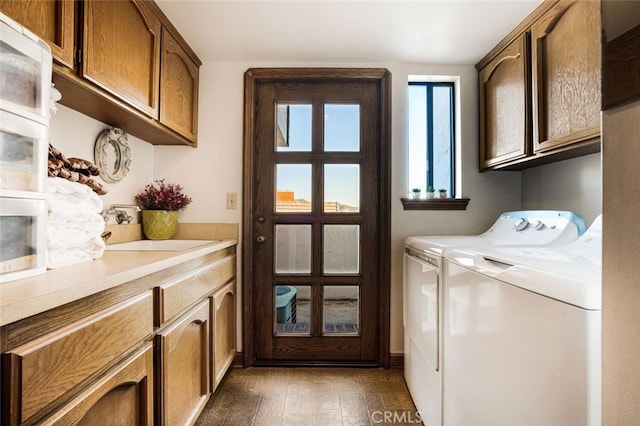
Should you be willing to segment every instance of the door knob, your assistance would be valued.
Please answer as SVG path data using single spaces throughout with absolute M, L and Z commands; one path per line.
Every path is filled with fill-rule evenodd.
M 263 235 L 259 235 L 256 239 L 258 243 L 263 243 L 267 240 L 266 239 Z

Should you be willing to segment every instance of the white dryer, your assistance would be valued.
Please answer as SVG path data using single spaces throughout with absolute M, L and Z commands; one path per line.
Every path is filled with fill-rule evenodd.
M 447 266 L 443 259 L 451 249 L 462 247 L 511 246 L 562 246 L 575 241 L 586 229 L 586 223 L 580 215 L 566 211 L 537 211 L 515 211 L 502 213 L 490 228 L 480 235 L 432 236 L 416 236 L 407 238 L 405 242 L 403 290 L 404 356 L 404 374 L 406 382 L 415 404 L 425 424 L 435 426 L 442 424 L 442 389 L 443 367 L 449 370 L 442 360 L 443 292 L 443 279 Z
M 601 276 L 602 222 L 599 216 L 584 234 L 572 244 L 558 248 L 481 248 L 452 250 L 447 259 L 444 299 L 444 307 L 447 317 L 444 322 L 443 354 L 447 372 L 444 378 L 444 424 L 448 426 L 532 426 L 601 425 Z

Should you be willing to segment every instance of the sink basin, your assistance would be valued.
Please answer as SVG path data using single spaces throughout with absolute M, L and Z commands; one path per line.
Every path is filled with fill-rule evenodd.
M 106 245 L 105 250 L 110 251 L 182 251 L 192 249 L 201 246 L 216 242 L 216 240 L 140 240 L 136 241 L 133 241 Z

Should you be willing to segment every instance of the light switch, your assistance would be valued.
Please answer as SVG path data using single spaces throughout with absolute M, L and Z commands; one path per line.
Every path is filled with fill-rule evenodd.
M 227 209 L 237 209 L 237 193 L 233 192 L 235 193 L 227 193 Z

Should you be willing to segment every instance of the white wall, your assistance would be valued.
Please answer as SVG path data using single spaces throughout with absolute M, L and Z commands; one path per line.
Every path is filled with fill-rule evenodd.
M 82 158 L 94 162 L 94 146 L 99 134 L 110 126 L 77 112 L 62 105 L 58 105 L 58 111 L 52 117 L 50 122 L 49 139 L 50 143 L 62 152 L 65 156 Z M 99 177 L 94 178 L 105 185 L 109 192 L 105 195 L 100 197 L 106 210 L 113 203 L 134 204 L 133 196 L 153 180 L 153 165 L 154 149 L 152 145 L 129 134 L 128 140 L 131 151 L 132 159 L 130 171 L 120 182 L 107 184 Z
M 522 209 L 529 209 L 569 210 L 581 214 L 589 225 L 602 211 L 602 188 L 601 157 L 600 153 L 585 156 L 524 170 L 522 174 Z
M 640 264 L 637 259 L 640 248 L 640 228 L 637 224 L 640 201 L 638 194 L 640 147 L 640 100 L 632 104 L 607 111 L 603 119 L 603 227 L 603 339 L 603 425 L 640 425 L 640 325 Z

